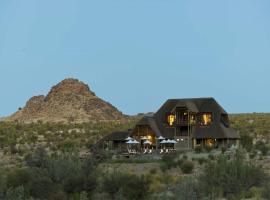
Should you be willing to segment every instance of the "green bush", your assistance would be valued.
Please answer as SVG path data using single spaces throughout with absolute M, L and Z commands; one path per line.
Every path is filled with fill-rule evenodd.
M 253 149 L 253 139 L 250 135 L 246 134 L 242 134 L 244 135 L 241 135 L 241 144 L 243 147 L 244 148 L 249 152 Z
M 173 188 L 173 192 L 177 198 L 177 200 L 199 200 L 199 188 L 197 183 L 195 179 L 191 178 L 185 178 L 185 179 L 180 182 L 182 183 L 180 183 Z
M 21 169 L 15 169 L 8 173 L 7 176 L 7 188 L 16 188 L 21 186 L 25 186 L 28 185 L 31 179 L 31 171 L 29 169 L 23 168 Z
M 202 150 L 201 146 L 196 146 L 194 150 L 195 150 L 196 153 L 201 153 L 202 151 Z
M 226 151 L 228 149 L 226 147 L 222 147 L 221 150 L 223 155 Z
M 199 164 L 200 165 L 201 165 L 206 162 L 208 161 L 204 158 L 198 158 L 197 160 Z
M 270 199 L 270 191 L 269 193 L 270 189 L 270 182 L 268 179 L 268 182 L 264 185 L 263 189 L 262 196 L 264 199 Z
M 114 174 L 109 174 L 104 177 L 102 183 L 102 191 L 104 191 L 110 195 L 112 199 L 116 199 L 116 196 L 120 196 L 124 197 L 124 199 L 130 200 L 145 199 L 148 195 L 149 182 L 143 175 L 142 177 L 134 175 L 130 175 L 121 173 L 112 173 Z
M 10 188 L 8 189 L 6 194 L 5 199 L 10 200 L 24 200 L 26 199 L 24 191 L 24 187 L 22 186 L 21 186 L 14 188 Z
M 174 154 L 166 154 L 162 156 L 162 162 L 160 166 L 161 170 L 164 171 L 168 170 L 169 169 L 173 168 L 177 166 L 176 157 Z
M 186 174 L 188 174 L 192 173 L 192 172 L 194 168 L 194 163 L 191 161 L 186 160 L 186 161 L 183 162 L 180 167 L 182 172 Z
M 222 155 L 215 161 L 208 162 L 199 178 L 199 183 L 202 191 L 205 196 L 208 196 L 213 199 L 217 199 L 221 197 L 227 198 L 231 198 L 234 196 L 238 196 L 239 200 L 244 197 L 240 195 L 242 195 L 252 187 L 261 186 L 266 182 L 268 176 L 263 172 L 262 168 L 255 166 L 250 163 L 246 163 L 243 159 L 244 155 L 240 152 L 236 152 L 238 153 L 230 160 L 226 157 Z
M 42 176 L 41 175 L 33 177 L 29 187 L 29 191 L 31 196 L 38 199 L 47 199 L 57 191 L 57 187 L 56 186 L 49 177 L 45 176 Z
M 47 158 L 48 157 L 46 152 L 44 148 L 40 147 L 38 147 L 34 152 L 29 154 L 25 156 L 25 161 L 28 166 L 35 167 L 41 167 L 45 165 Z
M 269 150 L 269 147 L 266 145 L 267 144 L 261 141 L 258 141 L 255 146 L 255 149 L 259 150 L 260 151 L 261 151 L 262 155 L 265 155 L 263 156 L 267 155 L 267 154 Z

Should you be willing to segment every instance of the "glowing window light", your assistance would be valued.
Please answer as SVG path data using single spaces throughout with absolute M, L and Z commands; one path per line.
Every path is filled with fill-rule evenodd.
M 175 115 L 172 115 L 172 114 L 168 116 L 168 122 L 170 126 L 172 126 L 175 120 Z
M 212 115 L 210 114 L 203 114 L 202 117 L 202 123 L 203 125 L 207 125 L 211 123 L 212 121 Z

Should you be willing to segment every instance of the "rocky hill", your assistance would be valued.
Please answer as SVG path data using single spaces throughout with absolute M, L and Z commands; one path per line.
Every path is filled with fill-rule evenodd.
M 71 79 L 66 79 L 54 86 L 52 88 L 46 97 L 42 95 L 33 97 L 27 102 L 25 107 L 19 110 L 11 116 L 6 118 L 7 121 L 17 121 L 27 123 L 40 121 L 47 122 L 74 122 L 78 123 L 92 121 L 101 121 L 124 120 L 126 117 L 119 110 L 109 103 L 103 100 L 96 96 L 94 92 L 91 91 L 88 85 L 83 83 L 76 79 Z

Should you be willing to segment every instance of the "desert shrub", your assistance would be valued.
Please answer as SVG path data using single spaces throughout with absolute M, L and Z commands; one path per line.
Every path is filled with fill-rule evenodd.
M 140 177 L 135 175 L 131 175 L 125 179 L 125 181 L 123 184 L 122 188 L 123 190 L 123 196 L 127 197 L 126 198 L 131 200 L 144 199 L 148 196 L 149 183 L 147 179 L 144 176 Z
M 199 188 L 197 183 L 195 179 L 191 178 L 186 178 L 180 182 L 178 185 L 173 188 L 173 193 L 174 193 L 177 200 L 199 200 Z
M 44 176 L 38 175 L 40 176 L 35 176 L 32 180 L 29 187 L 30 196 L 31 196 L 38 199 L 47 199 L 57 191 L 57 187 L 56 186 L 48 176 Z
M 114 174 L 109 174 L 104 177 L 103 179 L 102 186 L 102 190 L 106 192 L 110 195 L 112 199 L 116 199 L 116 195 L 120 195 L 121 192 L 121 196 L 125 197 L 125 199 L 132 200 L 140 199 L 144 199 L 148 196 L 149 181 L 143 176 L 130 175 L 121 173 L 112 173 Z
M 112 173 L 114 174 L 109 174 L 104 177 L 102 183 L 102 191 L 104 191 L 110 195 L 113 200 L 116 194 L 119 190 L 121 188 L 122 182 L 125 177 L 122 174 L 118 173 Z
M 25 200 L 26 198 L 24 191 L 24 187 L 23 186 L 19 186 L 14 188 L 13 187 L 9 188 L 6 193 L 5 199 L 10 200 Z
M 254 159 L 256 157 L 257 153 L 258 152 L 254 150 L 249 153 L 249 157 L 250 159 Z
M 0 199 L 3 199 L 4 197 L 5 192 L 7 188 L 6 181 L 6 172 L 0 168 Z
M 80 200 L 88 200 L 88 196 L 87 192 L 83 191 L 80 193 Z
M 51 179 L 56 183 L 62 183 L 68 178 L 71 176 L 76 176 L 80 174 L 80 170 L 82 169 L 82 164 L 81 160 L 77 157 L 72 155 L 64 154 L 62 154 L 51 158 L 47 160 L 45 164 L 44 169 L 46 169 Z
M 256 166 L 249 163 L 244 162 L 243 158 L 243 154 L 238 151 L 234 158 L 230 160 L 223 155 L 219 157 L 217 161 L 213 161 L 208 163 L 205 167 L 202 174 L 200 175 L 199 180 L 200 187 L 202 188 L 201 190 L 204 194 L 204 195 L 208 196 L 213 199 L 216 199 L 220 197 L 230 198 L 238 195 L 238 198 L 243 198 L 239 195 L 243 194 L 247 191 L 252 187 L 256 186 L 260 186 L 266 181 L 267 175 L 263 172 L 261 168 Z
M 263 156 L 267 155 L 267 154 L 269 150 L 269 147 L 266 145 L 267 144 L 261 141 L 258 141 L 255 146 L 256 149 L 260 151 L 261 151 L 262 155 L 265 155 Z
M 194 150 L 195 150 L 196 153 L 201 153 L 202 151 L 202 147 L 200 146 L 196 146 Z
M 209 154 L 208 157 L 209 160 L 214 160 L 215 158 L 213 154 Z
M 226 147 L 222 147 L 221 150 L 223 155 L 226 151 L 228 149 Z
M 244 135 L 241 135 L 241 144 L 243 148 L 244 148 L 249 152 L 252 150 L 253 146 L 253 139 L 250 135 L 246 134 L 242 134 Z
M 7 188 L 16 188 L 21 186 L 25 186 L 28 185 L 31 179 L 31 173 L 29 169 L 23 168 L 21 169 L 15 169 L 8 173 L 7 176 Z
M 262 193 L 262 197 L 265 199 L 270 199 L 270 191 L 269 193 L 270 189 L 270 182 L 268 179 L 268 182 L 264 185 Z
M 176 156 L 173 154 L 166 154 L 162 156 L 162 162 L 160 166 L 160 167 L 162 171 L 166 171 L 167 170 L 178 166 L 178 161 L 176 160 Z
M 86 192 L 91 193 L 96 187 L 97 186 L 96 177 L 93 176 L 89 177 L 85 176 L 82 174 L 83 175 L 76 176 L 72 176 L 67 179 L 64 184 L 64 188 L 67 193 L 77 193 Z
M 188 157 L 185 153 L 182 158 L 184 159 L 182 160 L 187 160 L 188 158 Z
M 151 168 L 149 172 L 151 174 L 156 174 L 157 173 L 157 169 L 155 168 Z
M 259 187 L 253 187 L 251 188 L 246 192 L 244 196 L 246 197 L 244 198 L 251 199 L 262 199 L 262 194 L 263 188 Z
M 186 160 L 186 161 L 183 162 L 180 167 L 182 172 L 186 174 L 188 174 L 192 173 L 192 172 L 194 168 L 194 163 L 191 161 Z
M 15 154 L 18 153 L 18 148 L 17 150 L 16 144 L 10 144 L 10 152 L 11 154 Z
M 197 160 L 199 164 L 200 165 L 201 165 L 206 162 L 208 161 L 204 158 L 198 158 Z
M 29 154 L 25 156 L 25 161 L 28 166 L 33 167 L 40 167 L 44 166 L 48 157 L 45 149 L 41 147 L 38 147 L 34 152 Z

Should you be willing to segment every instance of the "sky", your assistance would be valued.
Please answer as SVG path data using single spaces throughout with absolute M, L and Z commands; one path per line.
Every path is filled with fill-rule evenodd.
M 88 84 L 93 91 L 100 97 L 111 103 L 126 114 L 132 114 L 156 111 L 168 98 L 213 97 L 230 113 L 264 112 L 270 112 L 270 0 L 262 0 L 129 0 L 48 0 L 44 1 L 28 0 L 0 0 L 0 116 L 7 116 L 16 111 L 19 107 L 23 107 L 28 99 L 33 96 L 48 93 L 51 87 L 65 78 L 70 77 L 76 78 Z

